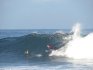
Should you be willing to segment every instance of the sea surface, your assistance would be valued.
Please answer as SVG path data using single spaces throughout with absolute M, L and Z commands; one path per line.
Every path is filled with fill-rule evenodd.
M 62 47 L 70 41 L 65 39 L 66 38 L 67 38 L 71 35 L 73 34 L 70 29 L 33 29 L 31 30 L 0 30 L 0 70 L 93 70 L 93 60 L 91 59 L 73 59 L 65 57 L 63 57 L 49 56 L 49 55 L 51 52 L 51 50 L 56 50 Z M 82 36 L 85 36 L 92 32 L 93 32 L 93 29 L 84 29 L 86 30 L 82 30 L 81 33 Z

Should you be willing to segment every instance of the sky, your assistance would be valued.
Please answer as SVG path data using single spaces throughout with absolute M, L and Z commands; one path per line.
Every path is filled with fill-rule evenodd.
M 82 25 L 82 28 L 90 29 L 91 27 L 93 30 L 93 0 L 0 0 L 0 29 L 68 29 L 72 28 L 73 25 L 78 22 L 79 23 Z

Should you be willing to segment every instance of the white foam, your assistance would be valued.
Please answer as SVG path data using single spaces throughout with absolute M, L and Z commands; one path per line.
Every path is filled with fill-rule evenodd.
M 80 36 L 80 24 L 76 24 L 76 26 L 73 26 L 75 27 L 71 30 L 75 33 L 72 35 L 72 40 L 67 43 L 64 47 L 63 49 L 63 47 L 55 51 L 51 51 L 53 52 L 49 55 L 51 56 L 64 56 L 75 59 L 93 59 L 93 54 L 92 56 L 93 50 L 93 33 L 88 34 L 87 36 L 83 37 Z M 63 51 L 64 50 L 66 51 Z
M 80 37 L 71 41 L 67 44 L 67 47 L 65 52 L 65 56 L 72 58 L 79 59 L 83 59 L 81 58 L 86 59 L 93 59 L 93 54 L 92 56 L 93 50 L 93 33 L 89 34 L 88 36 L 84 37 Z
M 13 66 L 9 67 L 11 66 L 7 67 L 4 67 L 0 68 L 0 70 L 40 70 L 38 69 L 43 70 L 61 70 L 62 66 L 61 65 L 57 66 L 53 67 L 55 66 L 46 66 L 42 65 L 44 66 L 38 66 L 40 65 L 36 66 L 38 65 L 34 66 Z
M 58 31 L 56 31 L 55 34 L 57 33 L 64 34 L 64 32 L 60 30 Z

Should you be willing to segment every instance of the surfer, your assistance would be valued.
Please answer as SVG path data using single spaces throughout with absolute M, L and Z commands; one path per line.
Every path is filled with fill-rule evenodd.
M 58 48 L 51 45 L 47 45 L 48 49 L 53 50 L 59 49 Z
M 52 46 L 48 44 L 47 47 L 49 49 L 44 51 L 46 52 L 51 52 L 53 48 Z
M 29 53 L 29 51 L 27 49 L 25 52 L 25 55 L 28 55 Z
M 31 55 L 31 51 L 30 53 L 28 49 L 24 52 L 25 56 L 25 57 L 29 58 Z
M 24 53 L 25 55 L 25 59 L 27 63 L 28 63 L 31 56 L 31 52 L 29 52 L 28 48 L 27 51 L 26 49 Z
M 48 49 L 53 49 L 53 46 L 49 45 L 47 45 Z

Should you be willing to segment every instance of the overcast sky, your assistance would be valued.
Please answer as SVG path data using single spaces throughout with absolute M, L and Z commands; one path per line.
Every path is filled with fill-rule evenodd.
M 67 29 L 71 28 L 74 24 L 78 22 L 82 24 L 83 28 L 93 28 L 93 0 L 0 0 L 0 29 Z

